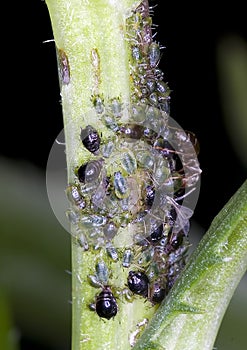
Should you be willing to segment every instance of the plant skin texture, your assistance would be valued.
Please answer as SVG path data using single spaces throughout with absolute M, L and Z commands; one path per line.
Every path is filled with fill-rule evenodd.
M 230 225 L 219 224 L 223 231 L 216 235 L 210 234 L 209 242 L 216 240 L 212 247 L 205 238 L 198 247 L 203 251 L 193 258 L 178 281 L 178 276 L 184 268 L 189 244 L 188 240 L 189 222 L 193 210 L 184 206 L 182 202 L 195 192 L 201 172 L 197 158 L 197 142 L 193 134 L 184 132 L 169 116 L 169 89 L 158 66 L 161 55 L 161 46 L 153 40 L 152 23 L 148 1 L 126 0 L 46 0 L 51 20 L 57 52 L 58 69 L 62 102 L 66 148 L 67 174 L 68 186 L 65 191 L 70 205 L 66 214 L 71 224 L 72 248 L 72 350 L 93 349 L 125 350 L 130 349 L 211 349 L 201 340 L 214 341 L 214 337 L 208 328 L 200 332 L 195 340 L 193 327 L 200 329 L 198 323 L 219 325 L 228 301 L 243 273 L 246 262 L 239 267 L 238 262 L 243 261 L 244 248 L 246 253 L 246 239 L 241 245 L 241 252 L 233 251 Z M 202 297 L 211 302 L 219 317 L 207 312 L 207 305 Z M 245 207 L 240 206 L 238 213 L 246 214 L 246 189 L 240 192 L 245 201 Z M 233 223 L 238 223 L 239 215 L 232 213 Z M 235 267 L 238 272 L 237 280 L 230 273 Z M 223 282 L 232 280 L 232 285 L 226 289 Z M 222 269 L 228 263 L 232 270 Z M 224 296 L 225 303 L 217 303 Z M 207 275 L 207 271 L 211 271 L 212 279 Z M 214 281 L 219 278 L 215 286 L 210 284 Z M 177 328 L 173 326 L 177 318 L 178 322 Z M 205 241 L 206 249 L 201 247 Z M 211 251 L 210 259 L 207 252 Z

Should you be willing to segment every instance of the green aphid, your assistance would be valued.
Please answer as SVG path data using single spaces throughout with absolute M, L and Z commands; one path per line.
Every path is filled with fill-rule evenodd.
M 149 47 L 148 51 L 148 55 L 149 61 L 151 67 L 154 68 L 158 65 L 160 58 L 160 49 L 159 44 L 155 43 L 157 42 L 152 42 Z
M 130 249 L 127 249 L 124 251 L 122 263 L 123 267 L 127 268 L 130 267 L 131 262 L 133 258 L 133 255 Z
M 127 152 L 123 153 L 123 155 L 121 159 L 121 162 L 122 166 L 127 173 L 128 174 L 132 174 L 136 171 L 137 167 L 137 165 L 135 157 L 133 153 L 129 151 L 130 152 Z
M 126 179 L 125 179 L 120 171 L 118 171 L 114 173 L 114 184 L 115 194 L 119 199 L 125 198 L 129 196 L 129 190 Z
M 115 116 L 113 117 L 120 118 L 122 115 L 122 109 L 123 111 L 121 100 L 120 102 L 120 98 L 114 98 L 110 101 L 109 105 L 111 113 Z
M 103 157 L 108 158 L 109 158 L 113 151 L 115 147 L 115 145 L 113 141 L 110 141 L 105 144 L 103 145 L 102 146 L 101 150 Z
M 107 220 L 104 216 L 99 215 L 95 215 L 94 214 L 90 215 L 83 215 L 80 221 L 80 223 L 82 226 L 89 227 L 101 227 L 105 225 Z
M 108 284 L 108 280 L 109 276 L 108 269 L 104 261 L 101 261 L 97 263 L 95 267 L 96 271 L 96 275 L 98 279 L 103 285 L 107 285 Z
M 92 102 L 97 114 L 102 114 L 104 111 L 104 100 L 102 96 L 100 95 L 93 95 L 91 98 Z
M 115 117 L 113 117 L 108 114 L 104 114 L 102 118 L 102 120 L 106 126 L 107 127 L 113 131 L 116 132 L 119 130 L 119 127 L 114 118 Z
M 165 161 L 161 161 L 159 160 L 154 171 L 153 178 L 154 176 L 154 181 L 161 185 L 169 178 L 170 174 L 170 170 Z
M 144 151 L 142 152 L 138 152 L 137 156 L 137 160 L 140 167 L 148 169 L 153 169 L 155 162 L 154 156 L 149 152 L 148 151 Z
M 142 60 L 142 54 L 139 46 L 133 46 L 132 49 L 132 56 L 134 60 L 134 61 L 139 62 Z

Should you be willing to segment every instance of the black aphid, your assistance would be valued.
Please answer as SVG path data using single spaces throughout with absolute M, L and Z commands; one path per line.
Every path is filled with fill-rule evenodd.
M 91 183 L 95 181 L 99 178 L 102 168 L 102 160 L 95 160 L 88 162 L 80 166 L 77 171 L 77 175 L 80 182 L 85 183 L 91 182 L 89 183 Z
M 154 282 L 151 287 L 150 290 L 150 301 L 154 304 L 159 303 L 165 298 L 166 294 L 166 289 L 162 287 L 160 283 L 158 282 Z
M 155 197 L 155 190 L 154 186 L 150 185 L 147 185 L 145 191 L 146 189 L 146 204 L 148 208 L 151 208 L 153 204 Z
M 151 234 L 148 238 L 148 240 L 149 242 L 154 244 L 156 243 L 162 238 L 163 234 L 163 224 L 162 224 L 156 228 Z
M 161 153 L 165 159 L 167 159 L 169 166 L 171 171 L 180 171 L 183 167 L 180 159 L 176 151 L 169 141 L 161 137 L 154 142 L 153 147 Z
M 96 300 L 95 309 L 99 317 L 105 318 L 109 320 L 117 314 L 118 308 L 116 300 L 112 293 L 110 288 L 109 286 L 105 286 L 104 288 L 99 294 L 96 298 Z
M 141 295 L 145 297 L 149 294 L 148 293 L 149 280 L 145 273 L 138 271 L 130 271 L 128 277 L 127 281 L 129 289 L 134 293 L 137 294 Z
M 125 124 L 120 127 L 120 132 L 126 137 L 132 139 L 141 139 L 141 138 L 144 134 L 144 130 L 143 126 L 135 124 Z
M 81 128 L 81 132 L 80 137 L 82 142 L 86 149 L 90 151 L 92 153 L 94 153 L 99 149 L 100 145 L 100 137 L 96 129 L 94 128 L 90 125 L 86 126 L 86 128 L 82 129 Z

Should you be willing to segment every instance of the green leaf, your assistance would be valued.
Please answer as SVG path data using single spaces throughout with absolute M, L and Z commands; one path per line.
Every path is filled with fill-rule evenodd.
M 232 142 L 234 148 L 241 162 L 247 167 L 247 155 L 246 151 L 247 147 L 247 72 L 247 43 L 239 37 L 231 36 L 223 39 L 218 46 L 217 57 L 219 81 L 222 107 L 226 128 L 229 134 L 229 138 Z
M 10 310 L 8 299 L 0 289 L 0 348 L 6 350 L 18 350 L 18 345 L 17 343 L 18 339 L 18 335 L 17 331 L 14 327 L 13 325 L 12 314 Z
M 25 161 L 13 161 L 1 158 L 0 187 L 0 205 L 1 209 L 0 216 L 1 241 L 0 248 L 0 290 L 4 292 L 9 302 L 9 307 L 20 332 L 30 339 L 36 339 L 39 343 L 56 344 L 61 350 L 65 343 L 69 344 L 70 328 L 70 315 L 71 307 L 69 302 L 70 298 L 71 276 L 65 271 L 70 269 L 70 236 L 59 223 L 53 213 L 48 200 L 45 184 L 45 173 Z

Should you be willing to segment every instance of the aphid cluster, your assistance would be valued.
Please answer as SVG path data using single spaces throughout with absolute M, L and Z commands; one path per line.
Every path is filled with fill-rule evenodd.
M 92 106 L 97 117 L 97 122 L 81 126 L 77 136 L 80 140 L 82 149 L 88 154 L 88 160 L 76 165 L 74 169 L 74 182 L 67 187 L 66 193 L 71 206 L 67 213 L 69 219 L 74 227 L 74 233 L 79 243 L 84 249 L 104 250 L 113 263 L 119 262 L 128 275 L 126 283 L 131 293 L 147 298 L 153 304 L 160 303 L 167 294 L 185 264 L 188 245 L 189 220 L 194 212 L 183 204 L 197 185 L 201 172 L 194 147 L 197 141 L 193 134 L 171 124 L 169 116 L 169 89 L 158 66 L 161 55 L 159 43 L 153 42 L 149 12 L 145 0 L 133 13 L 126 25 L 126 38 L 130 44 L 130 78 L 133 88 L 130 105 L 124 105 L 120 97 L 108 99 L 99 94 L 92 95 Z M 94 308 L 99 316 L 108 319 L 116 315 L 118 307 L 107 278 L 108 270 L 106 266 L 96 265 L 96 276 L 91 276 L 91 285 L 101 288 L 101 292 L 96 296 Z M 120 234 L 126 235 L 131 232 L 130 246 L 120 246 L 118 238 Z
M 134 87 L 133 91 L 132 100 L 137 101 L 157 107 L 169 114 L 169 98 L 170 90 L 167 84 L 163 81 L 164 75 L 162 71 L 158 67 L 161 56 L 161 48 L 158 42 L 153 41 L 152 26 L 152 20 L 150 16 L 150 10 L 148 7 L 146 2 L 142 2 L 138 8 L 137 8 L 132 17 L 129 18 L 127 25 L 127 38 L 131 47 L 131 57 L 130 62 L 132 83 Z

